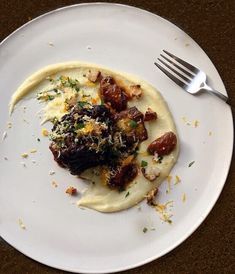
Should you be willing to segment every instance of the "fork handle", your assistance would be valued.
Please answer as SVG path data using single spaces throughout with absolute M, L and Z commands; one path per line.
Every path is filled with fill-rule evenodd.
M 229 103 L 228 102 L 228 98 L 229 99 L 226 95 L 224 95 L 220 92 L 216 90 L 212 89 L 212 88 L 205 84 L 206 85 L 202 88 L 205 90 L 214 95 L 218 97 L 225 102 Z

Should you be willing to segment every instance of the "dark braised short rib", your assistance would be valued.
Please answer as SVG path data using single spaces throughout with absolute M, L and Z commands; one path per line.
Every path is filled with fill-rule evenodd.
M 143 114 L 135 107 L 125 110 L 117 114 L 112 114 L 107 105 L 93 105 L 87 104 L 82 107 L 78 105 L 73 107 L 69 113 L 63 116 L 61 120 L 56 122 L 52 130 L 51 138 L 52 142 L 50 148 L 54 156 L 55 161 L 61 166 L 69 169 L 72 174 L 79 175 L 86 169 L 97 166 L 106 166 L 108 180 L 105 183 L 112 188 L 117 188 L 122 191 L 127 183 L 131 182 L 136 177 L 138 170 L 137 166 L 133 161 L 125 162 L 129 156 L 134 154 L 140 142 L 147 139 L 147 132 L 144 126 L 143 118 Z

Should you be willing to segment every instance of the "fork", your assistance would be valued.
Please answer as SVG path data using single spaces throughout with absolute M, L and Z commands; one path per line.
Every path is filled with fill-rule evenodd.
M 228 103 L 228 97 L 210 87 L 206 82 L 207 80 L 207 76 L 204 72 L 183 60 L 169 52 L 165 50 L 162 51 L 169 57 L 167 57 L 161 53 L 160 55 L 164 60 L 157 58 L 159 62 L 161 62 L 164 66 L 170 70 L 170 71 L 166 69 L 161 65 L 155 62 L 154 64 L 164 73 L 172 80 L 182 88 L 188 92 L 192 94 L 196 94 L 202 92 L 208 92 L 218 97 L 224 101 Z M 169 72 L 171 71 L 174 73 Z

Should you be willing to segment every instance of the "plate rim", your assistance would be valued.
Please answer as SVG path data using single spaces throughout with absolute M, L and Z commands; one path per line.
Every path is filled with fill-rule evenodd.
M 190 231 L 179 239 L 172 245 L 161 252 L 156 256 L 152 256 L 146 259 L 134 264 L 123 267 L 108 269 L 104 271 L 98 270 L 100 271 L 94 270 L 89 271 L 85 269 L 81 270 L 64 268 L 57 265 L 57 266 L 32 257 L 21 250 L 21 248 L 16 248 L 7 238 L 2 236 L 0 230 L 0 237 L 15 249 L 29 258 L 44 265 L 57 269 L 74 273 L 92 273 L 96 274 L 103 273 L 114 273 L 127 270 L 133 269 L 151 262 L 158 259 L 172 251 L 190 237 L 199 227 L 203 223 L 210 213 L 218 200 L 220 196 L 226 182 L 230 169 L 232 161 L 234 141 L 234 131 L 232 110 L 230 106 L 229 114 L 232 124 L 230 129 L 231 131 L 231 148 L 228 153 L 228 163 L 227 172 L 224 173 L 222 177 L 224 178 L 219 190 L 217 190 L 217 194 L 212 202 L 208 204 L 204 214 L 203 218 L 200 218 L 198 222 L 195 222 Z M 129 9 L 135 9 L 139 11 L 139 12 L 143 12 L 156 17 L 181 30 L 185 34 L 192 39 L 195 43 L 209 59 L 219 76 L 223 88 L 226 94 L 228 94 L 223 81 L 216 67 L 210 58 L 200 45 L 186 32 L 180 27 L 169 20 L 159 15 L 144 9 L 135 6 L 117 3 L 101 2 L 87 2 L 81 3 L 63 6 L 52 10 L 42 14 L 25 23 L 16 29 L 3 39 L 0 43 L 0 51 L 3 44 L 4 44 L 17 33 L 29 25 L 33 22 L 41 19 L 55 13 L 62 11 L 66 9 L 73 9 L 74 7 L 85 6 L 95 6 L 99 5 L 110 6 L 118 6 L 123 7 Z

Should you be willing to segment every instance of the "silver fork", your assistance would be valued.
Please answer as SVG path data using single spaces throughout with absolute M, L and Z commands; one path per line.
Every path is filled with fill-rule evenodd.
M 164 60 L 157 58 L 159 62 L 161 62 L 164 66 L 170 70 L 170 71 L 166 69 L 161 65 L 155 62 L 154 64 L 172 80 L 181 87 L 188 92 L 192 94 L 196 94 L 200 92 L 208 92 L 218 97 L 224 101 L 224 102 L 228 102 L 228 97 L 208 86 L 206 82 L 208 76 L 202 71 L 183 60 L 165 50 L 162 51 L 169 57 L 167 57 L 161 53 L 160 55 Z M 171 71 L 174 73 L 169 72 Z

